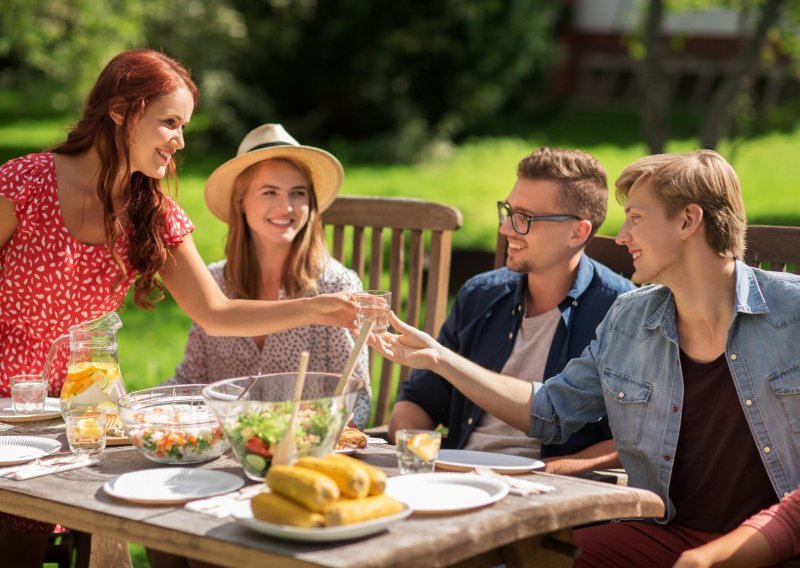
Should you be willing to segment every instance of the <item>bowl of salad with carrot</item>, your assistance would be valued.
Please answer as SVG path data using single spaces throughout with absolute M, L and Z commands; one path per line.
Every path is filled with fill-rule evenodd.
M 179 385 L 150 388 L 129 393 L 119 399 L 120 416 L 132 445 L 146 457 L 154 462 L 168 464 L 188 464 L 206 462 L 217 458 L 230 447 L 216 418 L 205 402 L 202 396 L 203 385 Z

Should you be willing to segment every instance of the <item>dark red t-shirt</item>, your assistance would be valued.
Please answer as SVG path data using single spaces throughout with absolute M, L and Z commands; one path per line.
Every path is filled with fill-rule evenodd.
M 681 424 L 669 493 L 678 513 L 672 522 L 697 530 L 716 533 L 729 532 L 751 515 L 778 502 L 778 498 L 772 486 L 743 412 L 724 353 L 713 362 L 699 363 L 680 353 L 684 384 L 684 399 Z

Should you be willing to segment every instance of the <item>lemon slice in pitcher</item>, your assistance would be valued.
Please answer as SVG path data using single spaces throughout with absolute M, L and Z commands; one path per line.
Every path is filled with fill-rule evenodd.
M 104 371 L 96 370 L 89 375 L 90 379 L 103 391 L 105 392 L 109 385 L 109 380 L 108 376 Z
M 407 443 L 407 448 L 420 459 L 427 462 L 435 459 L 439 449 L 439 441 L 434 439 L 433 437 L 426 433 L 419 433 L 412 436 Z

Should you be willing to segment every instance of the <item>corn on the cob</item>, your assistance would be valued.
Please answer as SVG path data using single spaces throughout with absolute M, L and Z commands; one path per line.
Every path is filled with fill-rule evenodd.
M 298 459 L 294 465 L 303 468 L 319 472 L 328 476 L 336 482 L 341 494 L 346 497 L 358 499 L 366 497 L 370 489 L 370 479 L 364 470 L 349 462 L 306 456 Z
M 325 510 L 325 526 L 335 526 L 362 522 L 390 515 L 401 512 L 404 507 L 402 503 L 387 495 L 379 495 L 362 499 L 342 500 L 333 503 Z
M 251 507 L 255 518 L 267 522 L 306 528 L 324 526 L 324 517 L 319 513 L 313 512 L 291 500 L 274 493 L 261 493 L 251 499 Z
M 267 485 L 275 492 L 300 504 L 313 511 L 322 512 L 326 506 L 340 497 L 340 492 L 336 483 L 328 476 L 319 472 L 304 468 L 284 465 L 275 465 L 270 468 L 266 478 Z
M 385 491 L 387 474 L 382 470 L 359 460 L 342 454 L 333 453 L 328 455 L 325 459 L 335 460 L 350 464 L 364 471 L 369 478 L 370 485 L 369 496 L 382 495 Z

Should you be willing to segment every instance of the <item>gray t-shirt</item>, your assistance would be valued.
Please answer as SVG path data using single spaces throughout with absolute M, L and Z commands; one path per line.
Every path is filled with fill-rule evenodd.
M 544 371 L 551 345 L 561 314 L 557 307 L 547 312 L 533 317 L 524 317 L 512 351 L 502 370 L 502 374 L 529 382 L 542 382 Z M 538 439 L 528 437 L 522 432 L 503 422 L 485 411 L 468 439 L 464 449 L 502 453 L 521 456 L 536 459 L 540 458 L 541 444 Z

